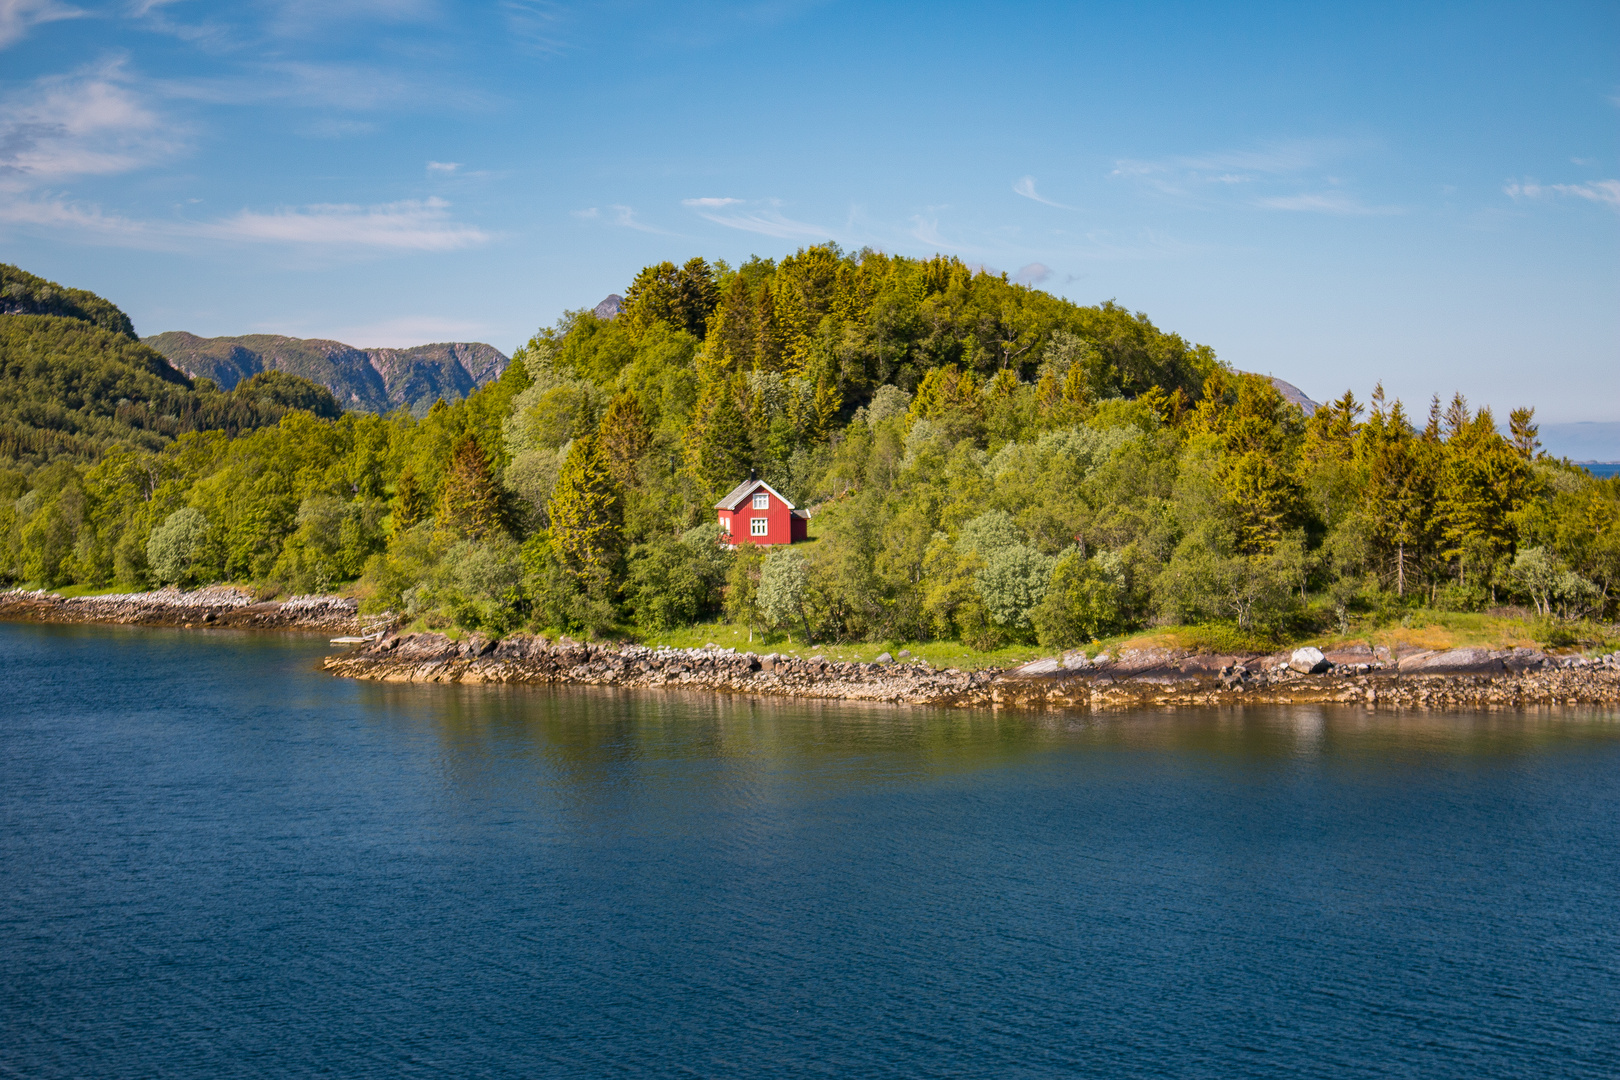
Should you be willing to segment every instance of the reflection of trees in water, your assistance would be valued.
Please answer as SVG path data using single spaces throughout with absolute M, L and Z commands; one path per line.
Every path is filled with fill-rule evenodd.
M 809 786 L 829 792 L 995 768 L 1032 755 L 1094 751 L 1170 754 L 1202 759 L 1282 765 L 1307 757 L 1407 761 L 1427 755 L 1510 756 L 1620 736 L 1612 710 L 1554 709 L 1463 712 L 1388 712 L 1353 706 L 1283 706 L 1144 710 L 1116 713 L 931 709 L 808 699 L 780 699 L 597 687 L 403 686 L 365 683 L 362 698 L 391 723 L 427 729 L 441 744 L 450 781 L 482 785 L 501 772 L 506 782 L 543 783 L 606 799 L 634 782 L 733 791 L 746 799 Z

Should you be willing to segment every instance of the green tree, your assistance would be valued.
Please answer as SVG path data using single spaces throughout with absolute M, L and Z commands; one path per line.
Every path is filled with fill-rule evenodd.
M 1122 629 L 1127 592 L 1123 560 L 1117 552 L 1103 552 L 1089 559 L 1078 549 L 1070 549 L 1057 560 L 1043 599 L 1029 614 L 1041 644 L 1048 647 L 1065 648 L 1083 644 Z
M 611 574 L 620 551 L 622 518 L 621 495 L 600 442 L 596 436 L 589 435 L 575 441 L 558 477 L 548 508 L 553 543 L 570 566 L 604 579 Z
M 710 384 L 698 406 L 698 414 L 687 434 L 687 470 L 698 483 L 702 498 L 711 503 L 749 476 L 753 451 L 744 421 L 730 386 L 724 383 Z
M 808 585 L 808 574 L 804 558 L 788 546 L 771 550 L 761 566 L 757 597 L 757 606 L 765 622 L 772 627 L 803 627 L 806 644 L 812 639 L 806 611 L 806 597 Z
M 147 559 L 154 577 L 162 584 L 182 584 L 191 581 L 194 564 L 208 533 L 208 522 L 204 515 L 196 508 L 186 507 L 171 513 L 160 526 L 152 531 L 147 546 Z
M 477 539 L 492 535 L 501 529 L 503 516 L 500 493 L 495 481 L 489 459 L 475 436 L 468 434 L 461 437 L 454 446 L 441 491 L 439 520 L 444 527 L 462 536 Z

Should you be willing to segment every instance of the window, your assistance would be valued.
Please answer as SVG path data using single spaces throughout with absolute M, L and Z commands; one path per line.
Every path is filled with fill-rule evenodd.
M 750 524 L 751 526 L 750 531 L 752 536 L 765 536 L 768 532 L 768 518 L 752 518 Z
M 752 508 L 756 510 L 764 510 L 769 508 L 769 498 L 768 494 L 762 492 L 754 494 L 752 504 Z
M 732 522 L 730 517 L 726 516 L 721 519 L 721 523 L 726 533 L 732 533 Z

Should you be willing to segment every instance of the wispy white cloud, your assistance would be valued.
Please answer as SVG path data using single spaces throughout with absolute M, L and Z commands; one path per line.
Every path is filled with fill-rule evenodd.
M 568 11 L 562 4 L 544 0 L 502 0 L 501 7 L 505 13 L 508 29 L 514 41 L 531 52 L 549 56 L 559 55 L 568 49 L 564 30 Z
M 450 251 L 487 243 L 489 236 L 477 227 L 451 220 L 447 201 L 431 198 L 368 206 L 329 204 L 283 209 L 267 213 L 245 210 L 223 221 L 195 227 L 196 234 L 212 239 L 242 242 L 349 247 L 396 250 Z
M 1025 176 L 1013 185 L 1013 191 L 1023 197 L 1044 205 L 1067 210 L 1072 210 L 1076 208 L 1052 200 L 1039 194 L 1036 189 L 1036 182 L 1034 176 Z
M 1607 179 L 1578 184 L 1557 184 L 1543 185 L 1532 181 L 1508 183 L 1503 191 L 1515 200 L 1560 197 L 1570 197 L 1582 199 L 1620 210 L 1620 180 Z
M 0 0 L 0 50 L 24 38 L 33 27 L 45 23 L 86 16 L 85 11 L 59 3 L 54 0 Z
M 911 219 L 912 226 L 909 232 L 910 236 L 926 244 L 941 248 L 948 248 L 952 247 L 939 232 L 939 222 L 937 218 L 927 218 L 921 215 L 914 215 Z
M 117 174 L 149 165 L 178 151 L 185 144 L 183 126 L 165 120 L 125 73 L 123 59 L 116 58 L 69 74 L 46 77 L 0 103 L 0 180 L 10 180 L 9 187 L 54 182 L 76 176 Z
M 1046 281 L 1051 277 L 1053 272 L 1051 268 L 1039 262 L 1032 262 L 1022 267 L 1014 276 L 1014 280 L 1027 285 L 1038 285 Z
M 429 160 L 426 164 L 427 171 L 434 173 L 440 173 L 449 174 L 454 173 L 463 166 L 461 163 L 453 162 L 442 162 Z
M 1341 191 L 1328 191 L 1256 199 L 1255 205 L 1270 209 L 1349 216 L 1389 216 L 1404 213 L 1403 208 L 1391 206 L 1370 206 Z
M 590 221 L 601 219 L 620 228 L 631 228 L 639 233 L 652 233 L 657 236 L 679 236 L 681 233 L 673 233 L 656 225 L 649 225 L 638 217 L 636 208 L 615 202 L 608 207 L 609 217 L 599 207 L 591 206 L 581 210 L 569 210 L 569 216 Z
M 1247 205 L 1261 209 L 1352 216 L 1381 216 L 1405 213 L 1403 207 L 1372 204 L 1343 188 L 1341 179 L 1327 171 L 1331 163 L 1356 153 L 1361 148 L 1338 139 L 1286 141 L 1257 149 L 1225 151 L 1171 157 L 1158 160 L 1120 159 L 1111 172 L 1112 177 L 1139 183 L 1167 197 L 1197 207 L 1230 206 L 1233 198 L 1241 198 Z M 1240 187 L 1247 193 L 1243 197 L 1235 194 Z
M 280 37 L 306 37 L 322 33 L 332 24 L 348 22 L 381 23 L 418 23 L 435 21 L 442 16 L 441 5 L 434 0 L 277 0 L 267 5 L 273 11 L 266 27 Z
M 196 241 L 284 246 L 289 248 L 344 250 L 355 252 L 452 251 L 480 245 L 492 239 L 484 230 L 452 219 L 449 204 L 441 199 L 409 200 L 377 205 L 321 204 L 268 211 L 245 210 L 215 221 L 141 221 L 61 199 L 37 199 L 0 199 L 0 223 L 39 227 L 97 242 L 161 250 L 195 246 Z
M 780 212 L 780 201 L 774 199 L 748 204 L 739 199 L 684 199 L 683 204 L 695 210 L 705 220 L 725 227 L 785 240 L 834 240 L 834 233 L 825 226 L 789 219 Z M 752 205 L 749 209 L 731 210 L 732 206 Z

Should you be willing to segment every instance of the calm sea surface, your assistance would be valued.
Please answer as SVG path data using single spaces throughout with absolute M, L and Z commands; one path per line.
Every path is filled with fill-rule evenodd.
M 593 690 L 403 687 L 338 681 L 315 670 L 325 643 L 298 636 L 0 625 L 0 1076 L 51 1077 L 1250 1077 L 1615 1077 L 1620 1074 L 1620 719 L 1597 712 L 1406 716 L 1313 708 L 1149 713 L 1094 719 L 886 709 Z

